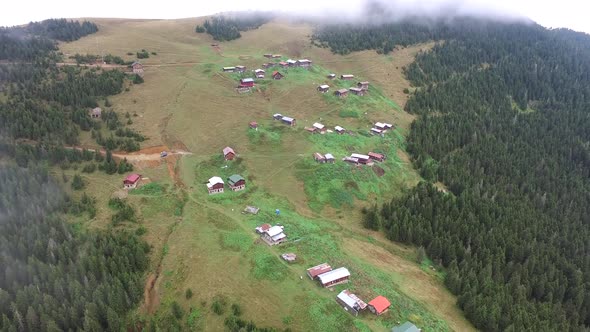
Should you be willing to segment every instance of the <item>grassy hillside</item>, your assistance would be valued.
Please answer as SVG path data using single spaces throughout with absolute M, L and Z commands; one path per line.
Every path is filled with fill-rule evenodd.
M 472 330 L 435 274 L 415 263 L 413 248 L 392 245 L 377 233 L 364 230 L 360 225 L 359 207 L 388 200 L 420 179 L 406 159 L 404 137 L 413 118 L 401 110 L 407 98 L 402 91 L 408 84 L 401 72 L 419 50 L 432 45 L 421 45 L 396 51 L 387 57 L 365 51 L 345 56 L 332 55 L 328 50 L 312 47 L 309 42 L 310 27 L 277 22 L 266 24 L 259 29 L 242 33 L 242 38 L 213 47 L 209 35 L 193 33 L 199 19 L 173 20 L 96 20 L 98 34 L 59 46 L 64 53 L 108 53 L 132 60 L 127 54 L 145 50 L 156 53 L 145 60 L 145 83 L 110 99 L 116 112 L 135 114 L 132 127 L 150 138 L 143 146 L 162 146 L 190 151 L 193 155 L 137 165 L 139 171 L 166 189 L 129 195 L 128 199 L 140 213 L 140 225 L 125 225 L 117 227 L 145 227 L 147 240 L 152 244 L 152 272 L 146 285 L 146 302 L 135 318 L 164 326 L 174 321 L 172 309 L 176 300 L 182 308 L 181 326 L 221 331 L 232 304 L 240 305 L 243 319 L 252 320 L 259 326 L 305 330 L 385 330 L 400 321 L 410 320 L 426 330 Z M 251 94 L 237 94 L 234 89 L 239 75 L 221 73 L 221 67 L 240 64 L 254 70 L 267 60 L 262 53 L 279 53 L 292 58 L 306 57 L 315 61 L 313 70 L 289 69 L 281 81 L 264 80 Z M 340 308 L 334 300 L 338 290 L 351 289 L 368 301 L 376 295 L 386 295 L 394 305 L 386 315 L 377 318 L 367 313 L 354 318 Z M 347 266 L 352 273 L 352 282 L 331 291 L 321 288 L 304 276 L 306 268 L 326 260 L 334 266 Z M 372 83 L 368 96 L 339 99 L 330 94 L 319 94 L 314 87 L 327 82 L 333 91 L 351 83 L 324 79 L 328 72 L 353 74 Z M 97 193 L 99 211 L 92 225 L 105 228 L 111 216 L 105 203 L 120 184 L 112 179 L 88 176 L 88 190 Z M 213 175 L 227 177 L 236 171 L 249 181 L 245 192 L 208 196 L 203 183 Z M 385 152 L 390 158 L 380 166 L 385 173 L 380 177 L 371 168 L 355 169 L 338 160 L 352 152 L 365 153 L 369 151 Z M 253 227 L 265 222 L 282 223 L 291 241 L 284 246 L 270 248 L 258 240 Z M 312 135 L 302 129 L 318 121 L 332 129 L 337 124 L 354 131 L 356 135 Z M 399 128 L 382 138 L 364 135 L 375 121 L 395 123 Z M 312 152 L 331 153 L 338 159 L 336 164 L 317 165 L 312 158 Z M 271 119 L 275 112 L 297 118 L 298 126 L 291 129 Z M 234 147 L 239 159 L 227 164 L 220 156 L 224 146 Z M 248 204 L 262 208 L 259 216 L 245 216 L 239 212 Z M 283 252 L 296 252 L 299 261 L 289 265 L 278 257 Z M 248 129 L 250 120 L 260 123 L 259 132 Z M 227 302 L 223 315 L 215 314 L 211 306 L 221 307 Z M 189 287 L 194 295 L 187 299 L 184 294 Z M 280 218 L 272 213 L 277 207 L 282 210 Z

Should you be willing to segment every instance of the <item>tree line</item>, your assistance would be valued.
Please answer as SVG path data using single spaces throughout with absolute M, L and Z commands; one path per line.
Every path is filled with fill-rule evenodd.
M 210 19 L 206 20 L 203 25 L 197 25 L 195 29 L 196 33 L 209 33 L 216 41 L 228 41 L 240 38 L 241 34 L 240 31 L 246 31 L 256 29 L 271 20 L 273 16 L 269 13 L 263 12 L 254 12 L 256 13 L 241 14 L 231 17 L 220 15 L 214 16 Z
M 429 51 L 418 55 L 415 62 L 406 69 L 406 74 L 416 89 L 406 105 L 406 111 L 418 115 L 407 138 L 407 148 L 426 182 L 406 192 L 402 197 L 367 211 L 364 222 L 367 227 L 382 229 L 391 240 L 422 246 L 430 258 L 446 268 L 445 285 L 458 296 L 458 304 L 476 327 L 486 331 L 538 330 L 543 331 L 578 331 L 590 328 L 590 228 L 588 221 L 590 201 L 590 117 L 590 36 L 563 29 L 548 30 L 535 24 L 509 23 L 465 19 L 416 27 L 414 23 L 352 27 L 348 39 L 335 26 L 316 33 L 316 37 L 337 53 L 363 49 L 382 49 L 384 40 L 403 46 L 405 41 L 445 40 Z

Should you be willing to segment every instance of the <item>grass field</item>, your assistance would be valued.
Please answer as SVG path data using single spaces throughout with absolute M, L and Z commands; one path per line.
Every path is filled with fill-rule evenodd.
M 148 279 L 155 282 L 146 294 L 147 302 L 134 314 L 141 319 L 158 321 L 164 327 L 172 318 L 171 305 L 175 300 L 183 307 L 182 327 L 195 330 L 222 331 L 231 303 L 240 305 L 243 319 L 254 321 L 258 326 L 325 331 L 384 331 L 399 321 L 411 320 L 427 331 L 474 330 L 454 304 L 455 300 L 444 288 L 437 274 L 416 264 L 414 248 L 400 246 L 385 239 L 381 233 L 364 230 L 360 224 L 360 207 L 390 199 L 420 180 L 406 157 L 404 137 L 413 118 L 401 110 L 408 97 L 401 91 L 409 85 L 402 75 L 402 67 L 409 64 L 417 52 L 432 45 L 426 44 L 398 50 L 387 57 L 364 51 L 341 57 L 309 44 L 310 26 L 271 22 L 215 49 L 209 35 L 193 33 L 199 19 L 169 20 L 139 20 L 93 19 L 99 26 L 99 33 L 59 47 L 65 53 L 110 53 L 132 60 L 126 53 L 145 49 L 158 54 L 142 61 L 145 65 L 145 82 L 109 99 L 118 113 L 137 113 L 132 127 L 150 138 L 142 147 L 163 145 L 193 152 L 181 159 L 146 164 L 138 170 L 157 184 L 129 195 L 126 199 L 138 210 L 141 226 L 146 228 L 145 238 L 152 246 L 152 269 Z M 221 73 L 221 67 L 242 64 L 253 70 L 265 62 L 264 53 L 279 53 L 292 58 L 306 57 L 314 60 L 314 70 L 288 69 L 282 81 L 261 81 L 253 92 L 240 95 L 233 90 L 240 75 Z M 379 294 L 389 297 L 394 306 L 388 313 L 378 318 L 367 313 L 354 318 L 340 308 L 334 300 L 338 290 L 349 288 L 368 301 Z M 88 191 L 97 197 L 99 210 L 92 227 L 108 227 L 111 213 L 107 201 L 119 187 L 121 177 L 95 173 L 88 176 Z M 313 152 L 333 153 L 337 160 L 352 152 L 365 153 L 369 151 L 385 152 L 389 159 L 378 166 L 385 171 L 381 178 L 371 168 L 355 169 L 339 161 L 335 164 L 316 165 L 311 156 Z M 331 291 L 320 287 L 305 277 L 305 268 L 325 261 L 349 268 L 352 273 L 351 283 Z M 325 80 L 328 72 L 353 74 L 372 83 L 368 96 L 342 99 L 315 91 L 318 84 L 327 83 L 333 89 L 350 86 L 351 82 Z M 204 183 L 213 175 L 225 177 L 236 172 L 248 180 L 246 191 L 213 196 L 207 195 Z M 281 222 L 291 242 L 285 245 L 271 248 L 260 242 L 252 229 L 263 222 Z M 319 120 L 330 128 L 339 125 L 356 132 L 356 136 L 331 134 L 312 135 L 302 129 Z M 382 138 L 363 135 L 375 121 L 395 123 L 399 127 Z M 280 124 L 271 117 L 275 112 L 295 117 L 299 124 L 293 129 Z M 221 156 L 221 148 L 232 146 L 240 156 L 228 164 Z M 278 257 L 283 252 L 295 252 L 299 257 L 295 264 L 287 264 Z M 247 216 L 240 213 L 246 204 L 261 207 L 259 216 Z M 215 314 L 211 307 L 222 302 L 228 303 L 223 315 Z M 248 129 L 250 120 L 261 124 L 258 132 Z M 189 287 L 194 294 L 189 300 L 184 295 Z M 271 213 L 278 208 L 282 211 L 280 218 Z M 141 227 L 126 224 L 117 227 Z M 171 168 L 177 178 L 170 178 Z

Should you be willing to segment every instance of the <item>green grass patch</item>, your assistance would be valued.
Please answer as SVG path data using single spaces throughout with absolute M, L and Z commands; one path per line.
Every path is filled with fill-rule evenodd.
M 266 144 L 275 145 L 280 145 L 281 141 L 281 135 L 282 129 L 278 127 L 270 126 L 272 127 L 263 127 L 259 126 L 257 130 L 251 129 L 248 130 L 248 138 L 250 142 L 254 145 L 262 145 Z
M 251 237 L 243 233 L 233 232 L 229 233 L 225 233 L 221 235 L 222 239 L 222 246 L 227 249 L 235 251 L 246 252 L 251 246 L 253 241 Z
M 151 183 L 146 184 L 136 189 L 131 190 L 129 194 L 138 195 L 155 196 L 159 196 L 163 195 L 166 191 L 166 189 L 160 184 L 155 182 L 151 182 Z
M 343 118 L 359 118 L 360 116 L 359 112 L 355 110 L 351 109 L 344 109 L 339 112 L 339 116 Z
M 252 272 L 253 276 L 257 279 L 266 279 L 274 281 L 280 281 L 285 279 L 287 273 L 287 269 L 285 265 L 279 260 L 279 258 L 270 253 L 265 247 L 259 246 L 254 250 L 252 258 Z

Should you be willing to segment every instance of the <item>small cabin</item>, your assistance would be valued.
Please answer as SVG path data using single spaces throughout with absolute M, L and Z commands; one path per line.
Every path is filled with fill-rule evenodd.
M 368 303 L 369 310 L 373 313 L 377 315 L 380 315 L 384 313 L 388 310 L 391 305 L 390 301 L 386 298 L 382 296 L 378 296 L 372 300 Z
M 350 74 L 342 74 L 340 77 L 340 79 L 345 80 L 350 80 L 354 79 L 354 75 Z
M 287 236 L 286 235 L 283 231 L 283 226 L 281 226 L 275 225 L 264 231 L 261 236 L 261 239 L 265 242 L 270 246 L 277 245 L 286 241 L 287 240 Z
M 273 119 L 276 120 L 282 120 L 283 116 L 282 114 L 277 113 L 273 115 Z
M 236 154 L 234 150 L 230 147 L 225 147 L 223 150 L 223 154 L 224 158 L 226 161 L 233 160 L 236 156 Z
M 320 163 L 324 163 L 326 162 L 326 158 L 321 154 L 317 152 L 313 154 L 313 155 L 315 161 Z
M 317 87 L 317 89 L 319 92 L 324 93 L 328 92 L 329 88 L 329 86 L 327 85 L 321 85 Z
M 134 62 L 133 62 L 131 66 L 132 68 L 133 73 L 138 75 L 141 76 L 143 75 L 144 71 L 143 66 L 140 62 L 136 61 Z
M 258 127 L 258 123 L 254 121 L 253 121 L 249 123 L 249 128 L 253 129 L 257 129 Z
M 289 125 L 290 126 L 295 126 L 296 122 L 297 121 L 293 118 L 284 116 L 284 117 L 281 118 L 281 121 L 285 124 Z
M 330 79 L 334 79 L 336 78 L 336 74 L 332 73 L 331 72 L 328 76 L 327 74 L 327 78 Z
M 337 269 L 318 275 L 318 278 L 321 285 L 326 288 L 345 283 L 349 282 L 350 274 L 349 270 L 343 267 Z
M 245 87 L 253 87 L 254 85 L 254 79 L 252 78 L 244 78 L 240 80 L 240 86 Z
M 381 135 L 383 134 L 383 130 L 376 128 L 371 128 L 370 132 L 372 133 L 370 134 L 377 135 Z
M 369 82 L 367 81 L 357 82 L 357 87 L 363 90 L 368 90 L 369 86 Z
M 307 269 L 307 274 L 312 280 L 317 278 L 318 276 L 327 272 L 332 271 L 332 267 L 327 263 L 323 263 L 316 266 Z
M 208 191 L 209 195 L 223 193 L 224 191 L 224 182 L 220 177 L 216 176 L 210 178 L 206 184 Z
M 368 164 L 370 161 L 370 157 L 367 155 L 365 155 L 353 153 L 350 157 L 356 159 L 357 159 L 358 163 L 363 164 Z
M 101 116 L 102 111 L 100 107 L 97 107 L 90 110 L 89 114 L 91 118 L 100 118 Z
M 240 66 L 235 66 L 235 71 L 239 73 L 242 73 L 246 71 L 246 67 L 244 66 L 238 65 Z
M 331 153 L 328 153 L 324 155 L 325 159 L 325 162 L 328 163 L 333 163 L 335 162 L 335 158 L 334 157 Z
M 311 67 L 312 63 L 312 61 L 307 59 L 301 59 L 296 61 L 296 64 L 298 67 L 307 68 Z
M 382 162 L 385 160 L 385 156 L 382 154 L 373 152 L 369 152 L 368 155 L 371 160 Z
M 236 174 L 234 174 L 227 179 L 231 190 L 234 191 L 240 191 L 245 189 L 246 185 L 245 179 L 240 175 Z
M 129 175 L 123 180 L 124 188 L 125 189 L 134 189 L 140 184 L 141 180 L 141 175 L 134 173 Z
M 352 87 L 349 89 L 352 94 L 359 96 L 364 96 L 366 92 L 367 91 L 360 88 L 354 87 Z
M 264 78 L 265 76 L 265 71 L 262 69 L 256 69 L 255 71 L 254 69 L 254 73 L 256 77 L 257 78 Z
M 336 133 L 340 134 L 344 134 L 346 131 L 343 127 L 339 126 L 335 126 L 334 128 L 336 132 Z
M 325 125 L 324 125 L 320 123 L 317 122 L 312 125 L 317 131 L 321 133 L 325 133 L 326 130 Z
M 236 71 L 236 67 L 232 66 L 228 67 L 222 67 L 222 71 L 225 72 L 234 72 Z
M 346 89 L 340 89 L 336 91 L 335 92 L 334 94 L 338 97 L 342 98 L 347 96 L 348 92 L 348 90 Z
M 274 71 L 272 74 L 272 78 L 275 80 L 279 80 L 283 78 L 284 76 L 283 74 L 278 71 Z
M 393 128 L 393 125 L 388 123 L 384 123 L 378 122 L 374 124 L 374 127 L 380 130 L 387 130 Z
M 358 316 L 359 312 L 363 310 L 367 307 L 367 304 L 354 294 L 347 290 L 344 290 L 337 295 L 336 300 L 345 310 L 354 316 Z

